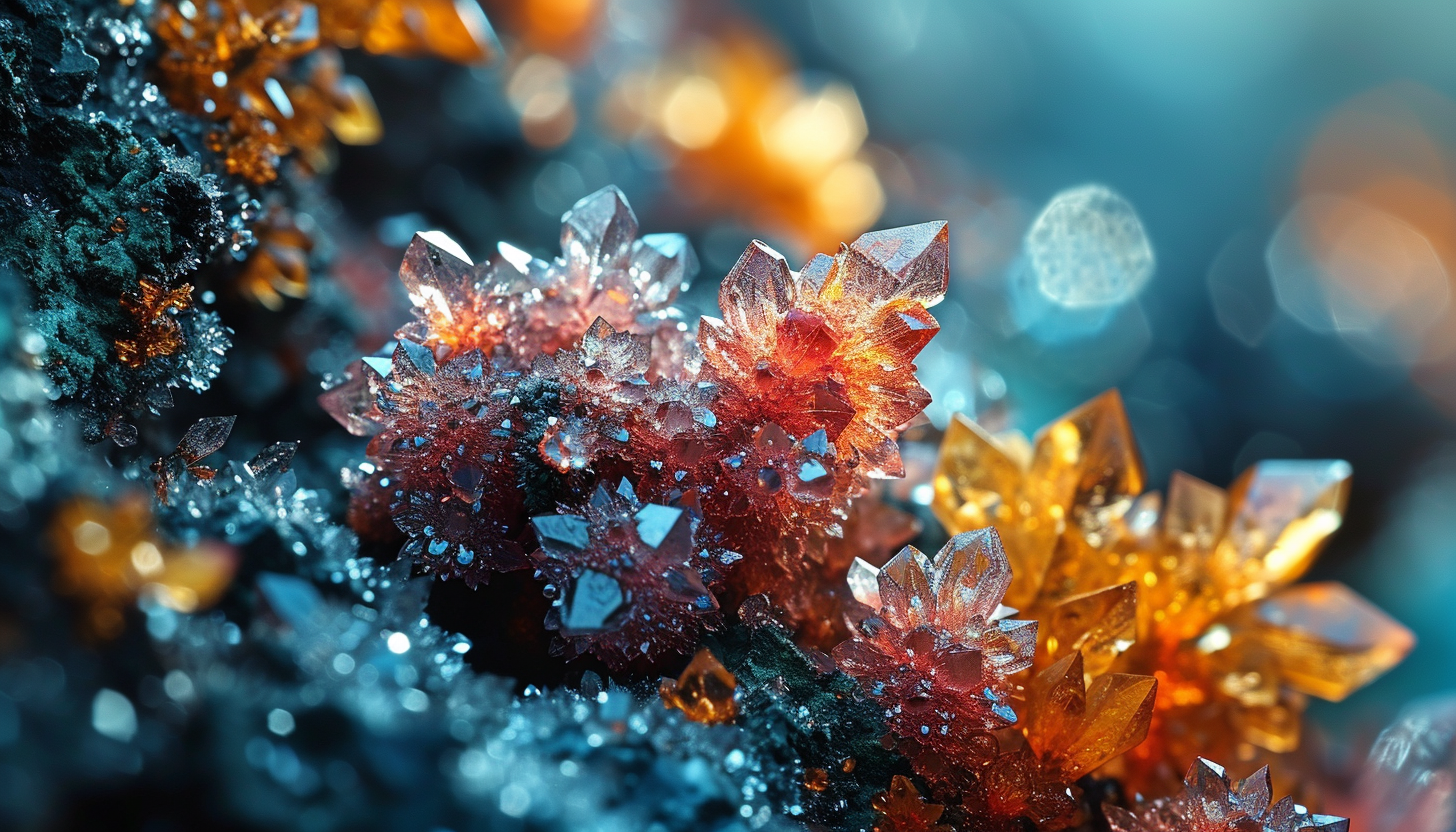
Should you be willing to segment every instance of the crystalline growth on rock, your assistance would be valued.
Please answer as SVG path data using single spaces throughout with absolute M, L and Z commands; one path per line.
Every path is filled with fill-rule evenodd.
M 1299 832 L 1303 830 L 1319 830 L 1323 832 L 1349 832 L 1349 820 L 1311 813 L 1288 796 L 1272 802 L 1272 786 L 1268 769 L 1264 768 L 1237 784 L 1233 784 L 1220 766 L 1201 758 L 1193 764 L 1185 778 L 1184 792 L 1175 797 L 1158 800 L 1131 811 L 1108 805 L 1105 810 L 1112 832 Z
M 779 254 L 761 243 L 750 246 L 723 282 L 718 296 L 723 319 L 703 318 L 699 336 L 707 368 L 724 387 L 735 418 L 774 421 L 795 437 L 821 431 L 868 476 L 900 476 L 903 472 L 894 438 L 899 427 L 923 410 L 930 398 L 915 378 L 913 360 L 939 328 L 927 309 L 942 299 L 948 277 L 948 236 L 944 222 L 866 234 L 833 257 L 818 255 L 799 272 L 793 272 Z
M 946 433 L 934 478 L 934 513 L 952 533 L 992 525 L 1008 542 L 1016 574 L 1006 603 L 1019 609 L 1032 609 L 1040 597 L 1061 535 L 1070 528 L 1099 547 L 1113 543 L 1116 523 L 1125 515 L 1144 486 L 1145 473 L 1117 391 L 1108 391 L 1040 430 L 1030 447 L 1021 435 L 991 436 L 969 419 L 956 415 Z
M 861 602 L 877 611 L 855 638 L 836 647 L 833 654 L 840 667 L 859 680 L 864 689 L 883 705 L 892 732 L 953 759 L 973 734 L 1010 725 L 1017 718 L 1009 703 L 1012 687 L 1007 677 L 1030 666 L 1035 644 L 1036 623 L 994 619 L 1011 574 L 1006 557 L 994 529 L 956 535 L 932 561 L 910 546 L 879 570 L 859 561 L 851 571 L 851 586 Z M 876 576 L 872 591 L 867 577 Z
M 397 527 L 410 538 L 403 552 L 438 575 L 461 578 L 472 585 L 488 580 L 490 572 L 524 568 L 522 495 L 514 488 L 493 485 L 512 482 L 516 469 L 516 413 L 510 403 L 512 380 L 487 372 L 477 351 L 460 354 L 437 365 L 433 353 L 421 345 L 403 339 L 389 360 L 366 359 L 364 373 L 376 401 L 370 419 L 384 426 L 369 444 L 369 455 L 381 471 L 378 486 Z
M 528 367 L 534 358 L 575 344 L 598 317 L 618 331 L 637 327 L 648 333 L 662 327 L 651 315 L 668 309 L 699 266 L 687 238 L 674 234 L 650 234 L 639 239 L 637 220 L 621 191 L 610 186 L 580 200 L 562 216 L 561 255 L 548 263 L 504 242 L 490 261 L 477 267 L 452 240 L 437 232 L 418 233 L 408 249 L 400 274 L 415 308 L 416 320 L 398 333 L 446 354 L 478 348 L 487 356 L 503 355 L 516 368 Z
M 1339 460 L 1263 461 L 1248 469 L 1228 491 L 1182 473 L 1173 474 L 1166 498 L 1143 492 L 1144 474 L 1121 399 L 1110 391 L 1040 430 L 1032 444 L 1013 436 L 990 436 L 970 421 L 959 417 L 946 433 L 935 478 L 934 510 L 950 531 L 989 521 L 1007 537 L 1015 575 L 1006 602 L 1042 622 L 1041 668 L 1080 650 L 1090 681 L 1111 671 L 1158 676 L 1159 683 L 1150 736 L 1118 761 L 1115 773 L 1127 787 L 1153 797 L 1177 789 L 1180 774 L 1197 755 L 1245 758 L 1293 751 L 1299 744 L 1306 695 L 1340 699 L 1395 665 L 1412 647 L 1411 634 L 1342 584 L 1294 585 L 1341 523 L 1351 466 Z
M 719 604 L 694 563 L 693 517 L 683 508 L 639 501 L 631 485 L 624 480 L 612 493 L 600 486 L 579 514 L 558 514 L 533 517 L 532 522 L 541 547 L 531 558 L 548 582 L 546 592 L 554 600 L 546 625 L 560 634 L 562 651 L 569 657 L 591 652 L 615 670 L 651 665 L 666 656 L 689 653 L 704 631 L 716 622 Z

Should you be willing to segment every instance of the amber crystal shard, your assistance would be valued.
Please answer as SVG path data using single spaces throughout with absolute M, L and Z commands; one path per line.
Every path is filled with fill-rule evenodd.
M 1089 688 L 1086 684 L 1084 666 L 1080 653 L 1073 653 L 1050 666 L 1035 677 L 1030 687 L 1023 730 L 1044 771 L 1053 772 L 1069 784 L 1140 743 L 1147 735 L 1152 715 L 1157 684 L 1153 677 L 1114 673 L 1097 676 Z
M 718 615 L 719 605 L 694 563 L 694 518 L 681 508 L 639 501 L 629 482 L 623 480 L 613 492 L 599 486 L 580 514 L 554 514 L 531 519 L 541 548 L 531 557 L 548 582 L 546 592 L 554 601 L 546 625 L 562 636 L 561 648 L 569 655 L 591 652 L 617 671 L 639 663 L 649 664 L 666 653 L 687 654 Z
M 1277 801 L 1272 800 L 1273 789 L 1268 769 L 1263 768 L 1236 784 L 1231 783 L 1223 768 L 1200 757 L 1193 764 L 1185 777 L 1183 791 L 1174 797 L 1157 800 L 1130 811 L 1111 805 L 1103 807 L 1112 832 L 1299 832 L 1303 830 L 1321 830 L 1325 832 L 1349 832 L 1349 823 L 1347 819 L 1312 813 L 1286 796 Z
M 841 668 L 859 680 L 869 695 L 884 705 L 886 721 L 894 733 L 948 759 L 954 759 L 973 735 L 1010 725 L 1017 718 L 1009 703 L 1013 686 L 1007 677 L 1029 666 L 1035 645 L 1036 623 L 994 618 L 1011 574 L 997 532 L 989 529 L 955 535 L 932 561 L 913 547 L 906 547 L 880 570 L 857 560 L 849 579 L 857 599 L 876 613 L 860 625 L 860 632 L 834 649 L 833 656 Z
M 1031 610 L 1043 589 L 1053 557 L 1068 535 L 1093 548 L 1104 548 L 1117 538 L 1117 525 L 1144 487 L 1144 471 L 1119 395 L 1111 390 L 1042 429 L 1029 447 L 1020 435 L 992 436 L 964 416 L 957 415 L 947 429 L 934 479 L 934 512 L 951 533 L 987 526 L 998 528 L 1015 558 L 1015 577 L 1007 598 L 1008 606 Z
M 736 679 L 708 648 L 701 648 L 677 679 L 663 678 L 658 688 L 665 707 L 680 709 L 691 721 L 707 724 L 717 724 L 731 721 L 737 716 Z
M 216 476 L 217 470 L 200 463 L 202 459 L 220 450 L 231 433 L 237 416 L 223 417 L 206 417 L 193 424 L 184 434 L 174 451 L 154 461 L 150 469 L 156 476 L 154 485 L 158 501 L 166 504 L 172 486 L 180 481 L 185 473 L 201 480 L 210 480 Z
M 154 26 L 162 47 L 157 61 L 158 83 L 175 108 L 214 120 L 218 126 L 208 143 L 222 158 L 226 171 L 260 185 L 277 178 L 280 158 L 296 151 L 305 167 L 318 171 L 330 165 L 329 135 L 345 143 L 366 144 L 379 140 L 380 120 L 368 91 L 359 79 L 343 74 L 337 53 L 324 47 L 318 6 L 292 0 L 252 5 L 244 0 L 215 0 L 202 4 L 165 2 L 158 4 Z
M 873 832 L 950 832 L 951 827 L 938 822 L 945 811 L 943 806 L 928 802 L 919 792 L 910 779 L 901 775 L 894 775 L 889 788 L 872 799 L 872 807 L 877 815 Z
M 1265 461 L 1250 467 L 1228 491 L 1175 472 L 1165 498 L 1143 491 L 1144 472 L 1118 395 L 1108 392 L 1041 430 L 1030 444 L 1016 435 L 992 436 L 961 417 L 947 431 L 934 481 L 936 514 L 952 532 L 977 522 L 992 523 L 1016 546 L 1007 546 L 1015 575 L 1007 601 L 1041 622 L 1039 669 L 1079 651 L 1093 688 L 1109 673 L 1152 674 L 1159 682 L 1149 738 L 1110 764 L 1129 787 L 1150 795 L 1169 794 L 1178 787 L 1178 773 L 1201 754 L 1248 760 L 1290 751 L 1298 745 L 1305 695 L 1338 700 L 1395 665 L 1413 645 L 1410 632 L 1340 584 L 1294 585 L 1341 522 L 1351 468 L 1342 461 Z
M 192 306 L 192 286 L 186 283 L 171 289 L 149 279 L 141 278 L 137 293 L 121 296 L 120 305 L 135 321 L 135 335 L 116 340 L 114 344 L 119 362 L 129 367 L 138 369 L 152 359 L 175 354 L 183 346 L 183 331 L 175 316 Z

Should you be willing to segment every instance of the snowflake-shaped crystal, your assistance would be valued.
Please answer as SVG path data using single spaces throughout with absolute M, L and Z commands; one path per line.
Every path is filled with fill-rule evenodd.
M 995 615 L 1010 579 L 1009 564 L 994 529 L 958 534 L 931 560 L 913 547 L 906 547 L 880 570 L 858 559 L 848 578 L 856 599 L 876 612 L 861 625 L 861 633 L 833 650 L 835 661 L 883 705 L 892 732 L 948 759 L 973 735 L 1010 725 L 1017 717 L 1010 704 L 1012 689 L 1008 676 L 1030 666 L 1035 644 L 1036 623 L 1002 619 Z
M 1223 768 L 1199 757 L 1186 775 L 1184 792 L 1174 797 L 1157 800 L 1131 811 L 1112 806 L 1104 807 L 1112 832 L 1300 832 L 1304 830 L 1319 830 L 1323 832 L 1348 832 L 1349 823 L 1347 819 L 1311 813 L 1288 796 L 1272 802 L 1272 788 L 1268 767 L 1262 768 L 1238 784 L 1231 783 Z

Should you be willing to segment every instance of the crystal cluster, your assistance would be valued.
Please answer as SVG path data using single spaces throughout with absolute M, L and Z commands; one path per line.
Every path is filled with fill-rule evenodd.
M 951 531 L 990 524 L 1006 539 L 1014 577 L 1005 602 L 1042 622 L 1038 668 L 1080 651 L 1094 687 L 1110 671 L 1157 676 L 1158 690 L 1150 737 L 1110 768 L 1132 788 L 1149 795 L 1169 794 L 1178 787 L 1178 772 L 1202 754 L 1246 761 L 1297 747 L 1306 695 L 1339 700 L 1396 664 L 1413 646 L 1410 632 L 1339 583 L 1294 584 L 1341 521 L 1351 469 L 1342 461 L 1265 461 L 1252 466 L 1226 491 L 1181 473 L 1174 475 L 1165 498 L 1143 490 L 1145 475 L 1121 401 L 1115 392 L 1103 395 L 1044 428 L 1031 443 L 1019 435 L 991 436 L 967 419 L 957 417 L 946 434 L 934 480 L 936 514 Z
M 996 617 L 1010 574 L 1009 564 L 994 530 L 957 534 L 932 561 L 915 548 L 908 546 L 879 570 L 857 560 L 849 578 L 857 599 L 876 613 L 859 626 L 863 637 L 844 642 L 834 649 L 834 658 L 850 675 L 866 680 L 870 695 L 886 703 L 886 717 L 893 733 L 924 748 L 911 753 L 913 757 L 926 753 L 953 760 L 971 737 L 1010 725 L 1017 718 L 1009 703 L 1012 686 L 1007 677 L 1030 666 L 1035 646 L 1036 623 Z
M 344 74 L 337 47 L 362 47 L 374 53 L 397 55 L 431 54 L 465 63 L 480 63 L 496 53 L 493 36 L 477 5 L 443 0 L 391 0 L 382 4 L 350 0 L 321 0 L 316 4 L 291 0 L 213 0 L 200 4 L 184 1 L 159 3 L 154 28 L 163 48 L 156 64 L 160 85 L 175 108 L 214 121 L 218 128 L 208 137 L 209 149 L 220 156 L 226 172 L 257 185 L 275 181 L 281 159 L 293 154 L 306 170 L 321 171 L 331 167 L 329 136 L 347 144 L 369 144 L 378 141 L 382 128 L 372 97 L 360 79 Z
M 498 257 L 476 267 L 440 234 L 416 235 L 400 272 L 416 311 L 389 357 L 364 358 L 348 383 L 324 393 L 324 406 L 354 434 L 371 435 L 370 460 L 352 512 L 356 529 L 377 534 L 385 515 L 408 537 L 404 552 L 433 573 L 480 584 L 492 573 L 535 565 L 553 600 L 551 621 L 570 653 L 591 652 L 614 666 L 692 652 L 694 637 L 722 604 L 767 591 L 799 623 L 820 612 L 807 608 L 802 584 L 838 585 L 842 575 L 824 574 L 827 548 L 812 541 L 842 537 L 853 503 L 875 478 L 902 474 L 895 436 L 929 399 L 914 377 L 913 359 L 938 328 L 926 308 L 941 299 L 947 279 L 947 234 L 943 223 L 866 234 L 834 256 L 819 255 L 797 272 L 763 243 L 752 244 L 721 285 L 722 319 L 704 318 L 696 333 L 670 305 L 697 265 L 687 241 L 676 235 L 637 236 L 637 221 L 619 191 L 610 187 L 580 201 L 563 219 L 561 256 L 547 263 L 502 243 Z
M 1060 828 L 1078 820 L 1078 779 L 1138 744 L 1147 734 L 1157 682 L 1152 677 L 1115 674 L 1100 676 L 1087 688 L 1081 654 L 1075 651 L 1037 675 L 1025 691 L 1008 677 L 1030 667 L 1037 647 L 1036 622 L 1010 620 L 1000 602 L 1011 579 L 1009 562 L 994 528 L 957 534 L 932 561 L 910 546 L 879 570 L 857 560 L 848 579 L 857 599 L 875 613 L 861 621 L 855 638 L 834 648 L 834 660 L 884 706 L 886 721 L 900 748 L 939 797 L 949 800 L 981 830 L 1015 829 L 1028 820 L 1039 827 Z
M 1105 807 L 1112 832 L 1299 832 L 1303 830 L 1322 830 L 1326 832 L 1349 832 L 1349 820 L 1311 813 L 1288 796 L 1272 801 L 1273 789 L 1268 769 L 1262 768 L 1237 784 L 1231 783 L 1223 768 L 1199 757 L 1185 776 L 1183 792 L 1174 797 L 1160 799 L 1131 811 L 1114 806 Z

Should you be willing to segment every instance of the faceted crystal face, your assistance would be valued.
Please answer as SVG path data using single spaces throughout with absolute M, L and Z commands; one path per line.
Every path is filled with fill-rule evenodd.
M 857 598 L 863 603 L 877 600 L 876 615 L 864 623 L 859 634 L 834 648 L 834 658 L 847 673 L 858 678 L 868 693 L 886 705 L 886 718 L 895 734 L 948 751 L 966 743 L 975 733 L 1008 725 L 1016 718 L 1008 703 L 1011 688 L 1007 677 L 1029 666 L 1035 644 L 1035 623 L 992 619 L 1010 577 L 1006 556 L 993 529 L 957 534 L 933 560 L 909 546 L 878 571 L 861 561 L 854 568 Z M 868 592 L 868 577 L 876 576 L 875 593 Z
M 1116 537 L 1115 530 L 1141 490 L 1144 478 L 1141 461 L 1118 395 L 1110 390 L 1038 432 L 1030 459 L 1019 458 L 1015 440 L 992 437 L 963 416 L 953 421 L 943 442 L 934 480 L 936 516 L 953 532 L 989 522 L 1010 542 L 1016 577 L 1006 603 L 1019 609 L 1032 609 L 1041 593 L 1061 537 L 1071 528 L 1091 549 L 1107 548 Z
M 1349 832 L 1349 820 L 1311 813 L 1288 796 L 1272 803 L 1272 790 L 1268 769 L 1264 768 L 1237 784 L 1231 782 L 1222 768 L 1200 757 L 1185 776 L 1183 792 L 1175 797 L 1162 799 L 1139 807 L 1131 812 L 1112 805 L 1104 807 L 1111 829 L 1115 832 L 1298 832 L 1302 830 L 1321 830 L 1325 832 Z
M 1088 689 L 1081 654 L 1074 652 L 1039 673 L 1031 684 L 1024 730 L 1029 744 L 1046 770 L 1053 771 L 1070 783 L 1137 745 L 1146 737 L 1152 718 L 1157 683 L 1153 677 L 1114 673 L 1098 676 Z
M 580 515 L 560 514 L 538 516 L 532 520 L 541 548 L 531 558 L 551 583 L 555 601 L 546 626 L 559 632 L 568 656 L 591 652 L 618 671 L 639 664 L 650 664 L 666 654 L 687 652 L 717 617 L 718 603 L 694 565 L 693 519 L 681 508 L 639 502 L 630 486 L 625 483 L 611 493 L 600 487 Z
M 482 266 L 473 265 L 456 244 L 438 232 L 416 234 L 399 273 L 415 309 L 416 322 L 400 331 L 400 337 L 408 337 L 448 354 L 478 349 L 487 355 L 501 354 L 518 368 L 528 367 L 535 357 L 574 344 L 599 317 L 615 330 L 626 330 L 669 306 L 697 270 L 697 258 L 683 236 L 658 234 L 637 239 L 638 223 L 623 194 L 612 186 L 583 198 L 562 217 L 561 256 L 549 262 L 534 259 L 519 249 L 503 244 L 500 253 Z
M 691 249 L 680 235 L 639 235 L 637 220 L 619 190 L 609 187 L 582 199 L 562 218 L 562 255 L 546 263 L 504 243 L 489 263 L 475 264 L 443 234 L 418 234 L 400 270 L 416 319 L 400 329 L 393 355 L 364 357 L 346 382 L 321 397 L 326 409 L 354 434 L 369 435 L 370 471 L 361 477 L 351 517 L 356 529 L 382 539 L 395 529 L 406 537 L 403 553 L 431 573 L 477 585 L 494 573 L 534 565 L 551 581 L 553 620 L 566 654 L 594 653 L 615 666 L 642 664 L 688 650 L 722 598 L 732 603 L 764 592 L 805 639 L 830 645 L 843 633 L 844 577 L 856 554 L 881 559 L 914 533 L 914 520 L 864 497 L 874 477 L 898 468 L 897 431 L 926 403 L 911 362 L 936 328 L 926 309 L 944 291 L 947 235 L 943 224 L 875 233 L 797 274 L 763 244 L 752 244 L 722 286 L 725 321 L 704 321 L 698 334 L 670 304 L 697 266 Z M 989 617 L 1007 579 L 1005 569 L 968 550 L 956 557 L 956 572 L 984 585 L 988 600 L 946 598 L 946 615 Z M 597 494 L 638 501 L 635 532 L 627 534 L 623 507 L 597 507 Z M 958 677 L 971 665 L 952 655 L 945 670 Z M 1018 625 L 1000 637 L 1026 642 L 1033 632 Z
M 939 327 L 926 309 L 940 300 L 946 287 L 948 234 L 943 222 L 867 235 L 832 259 L 821 255 L 796 274 L 778 253 L 758 242 L 751 246 L 724 280 L 718 296 L 723 320 L 705 319 L 701 328 L 704 359 L 720 384 L 733 387 L 747 406 L 769 414 L 792 435 L 806 435 L 820 429 L 845 453 L 856 453 L 869 476 L 898 476 L 904 473 L 892 437 L 897 428 L 921 411 L 930 399 L 915 378 L 913 360 Z
M 1088 684 L 1094 686 L 1114 672 L 1159 676 L 1150 736 L 1117 764 L 1125 785 L 1149 795 L 1167 794 L 1177 785 L 1176 774 L 1200 752 L 1233 757 L 1250 747 L 1261 753 L 1287 752 L 1298 746 L 1305 693 L 1338 700 L 1392 667 L 1411 647 L 1410 633 L 1340 585 L 1288 586 L 1304 572 L 1342 518 L 1351 468 L 1342 461 L 1266 461 L 1247 470 L 1228 491 L 1175 472 L 1165 500 L 1141 492 L 1144 476 L 1120 398 L 1108 392 L 1039 431 L 1028 454 L 1014 436 L 991 437 L 969 420 L 956 419 L 946 432 L 934 481 L 936 514 L 953 533 L 969 523 L 990 523 L 1006 537 L 1013 577 L 1006 602 L 1041 622 L 1040 669 L 1080 651 Z
M 1283 680 L 1294 689 L 1337 702 L 1398 664 L 1415 644 L 1411 632 L 1343 584 L 1333 582 L 1295 585 L 1240 610 L 1251 639 L 1277 657 Z
M 732 721 L 737 715 L 736 689 L 738 684 L 735 678 L 708 649 L 702 647 L 677 679 L 662 679 L 659 692 L 665 706 L 679 709 L 692 721 L 707 724 L 715 724 Z

